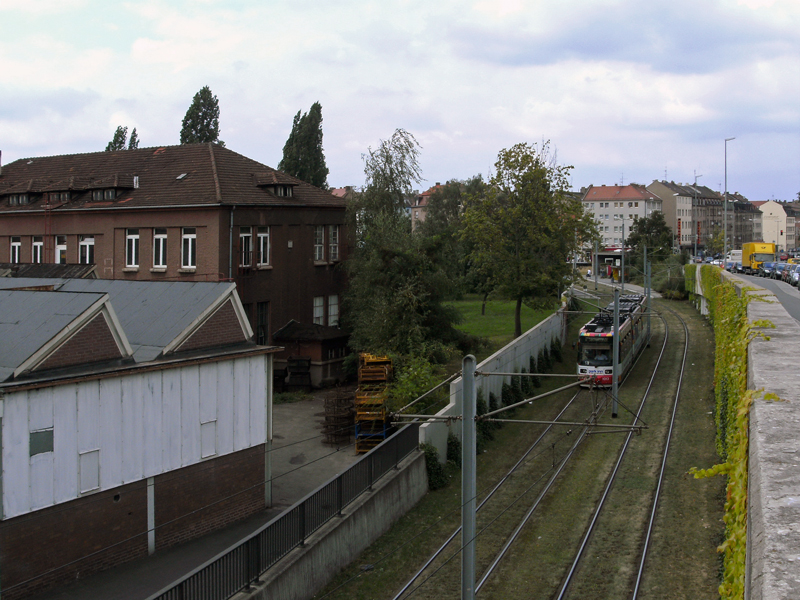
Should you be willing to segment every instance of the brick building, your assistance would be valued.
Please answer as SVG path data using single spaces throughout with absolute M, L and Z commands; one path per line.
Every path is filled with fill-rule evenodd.
M 235 281 L 248 319 L 260 344 L 270 344 L 272 333 L 292 320 L 336 327 L 346 275 L 337 266 L 345 257 L 345 200 L 213 143 L 22 159 L 0 167 L 0 263 L 39 263 L 96 264 L 96 277 L 104 279 L 170 281 Z
M 662 202 L 658 197 L 648 191 L 644 186 L 636 184 L 630 184 L 623 186 L 611 185 L 589 186 L 585 191 L 582 198 L 584 209 L 593 216 L 598 226 L 598 230 L 602 237 L 602 247 L 607 248 L 620 248 L 623 243 L 623 233 L 625 238 L 630 234 L 631 228 L 635 219 L 649 217 L 654 212 L 662 210 Z
M 275 348 L 256 345 L 233 283 L 157 282 L 0 278 L 0 339 L 15 341 L 0 346 L 0 596 L 11 600 L 82 577 L 134 558 L 142 557 L 260 511 L 271 504 L 270 459 L 272 374 Z

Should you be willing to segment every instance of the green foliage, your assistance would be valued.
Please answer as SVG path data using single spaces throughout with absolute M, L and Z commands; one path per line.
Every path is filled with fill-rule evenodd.
M 672 255 L 672 232 L 667 225 L 662 211 L 655 211 L 648 217 L 636 219 L 627 238 L 627 245 L 631 247 L 631 253 L 626 256 L 630 258 L 630 266 L 643 272 L 643 263 L 644 247 L 647 246 L 648 260 L 654 263 L 662 262 Z
M 560 363 L 563 361 L 562 354 L 562 347 L 560 341 L 556 336 L 551 339 L 550 350 L 550 355 L 554 363 L 556 362 Z
M 707 301 L 709 316 L 715 335 L 715 420 L 717 428 L 717 450 L 723 462 L 707 469 L 694 468 L 690 471 L 697 478 L 721 474 L 728 477 L 724 519 L 726 527 L 726 539 L 717 550 L 723 554 L 724 570 L 719 592 L 723 600 L 741 600 L 744 596 L 747 520 L 748 453 L 749 412 L 756 392 L 747 389 L 747 351 L 750 341 L 758 334 L 752 327 L 764 325 L 747 322 L 747 304 L 758 297 L 749 295 L 745 289 L 739 297 L 733 284 L 724 280 L 722 273 L 717 267 L 703 266 L 700 271 L 702 292 Z M 695 293 L 696 268 L 686 268 L 686 288 Z
M 511 387 L 513 398 L 514 403 L 520 402 L 524 400 L 524 396 L 521 385 L 521 377 L 517 376 L 511 376 Z
M 552 369 L 552 365 L 549 352 L 547 346 L 543 345 L 540 349 L 538 354 L 537 365 L 539 370 L 536 372 L 543 373 L 549 373 Z
M 665 298 L 679 300 L 685 299 L 687 295 L 686 282 L 684 274 L 684 266 L 687 257 L 682 254 L 677 255 L 671 255 L 665 262 L 653 267 L 653 274 L 652 283 L 653 289 L 657 291 Z
M 492 433 L 494 423 L 482 420 L 478 420 L 476 426 L 477 433 L 476 446 L 477 453 L 480 453 L 483 447 L 486 443 L 494 438 L 493 431 Z M 482 389 L 479 388 L 477 394 L 476 414 L 479 416 L 486 414 L 489 410 Z
M 424 454 L 428 479 L 429 490 L 436 490 L 445 487 L 449 481 L 445 468 L 439 461 L 438 456 L 438 452 L 434 446 L 426 443 L 419 445 Z
M 466 338 L 452 326 L 461 319 L 457 310 L 441 303 L 448 292 L 448 280 L 419 237 L 411 234 L 410 221 L 403 211 L 405 195 L 411 191 L 411 185 L 419 180 L 418 145 L 412 135 L 399 129 L 389 141 L 382 141 L 377 151 L 370 149 L 365 159 L 366 186 L 348 205 L 349 232 L 354 235 L 353 250 L 345 264 L 349 277 L 349 287 L 343 299 L 342 323 L 351 331 L 350 345 L 355 350 L 384 354 L 419 355 L 432 362 L 445 362 L 449 357 L 453 347 L 465 342 Z
M 529 358 L 529 373 L 538 373 L 537 368 L 537 364 L 536 360 L 532 354 Z M 542 384 L 541 377 L 535 376 L 530 378 L 534 388 L 540 388 Z
M 322 143 L 323 136 L 321 106 L 319 102 L 315 102 L 307 113 L 301 114 L 299 110 L 294 118 L 291 132 L 283 148 L 283 157 L 278 165 L 278 169 L 303 181 L 323 189 L 328 189 L 327 178 L 329 171 L 325 160 Z
M 460 439 L 451 432 L 448 432 L 446 456 L 447 462 L 459 468 L 460 468 L 461 464 L 462 447 Z
M 515 397 L 512 389 L 510 384 L 503 382 L 501 389 L 501 398 L 502 406 L 505 407 L 511 405 L 514 401 Z
M 489 392 L 489 412 L 493 412 L 497 410 L 501 407 L 499 402 L 496 396 L 493 392 Z M 504 424 L 500 423 L 493 423 L 498 428 Z
M 438 384 L 441 379 L 440 375 L 432 364 L 422 356 L 416 355 L 392 356 L 394 376 L 393 381 L 388 385 L 389 395 L 389 406 L 391 410 L 397 410 L 411 402 Z M 437 402 L 442 394 L 446 394 L 447 387 L 443 387 L 439 394 L 434 393 L 421 402 L 425 403 L 421 406 L 415 405 L 414 412 L 424 412 L 425 408 Z
M 551 300 L 572 276 L 572 267 L 566 259 L 579 249 L 579 239 L 588 239 L 597 236 L 595 221 L 583 208 L 581 201 L 568 193 L 570 167 L 556 165 L 547 143 L 540 147 L 525 143 L 518 144 L 499 153 L 494 173 L 485 191 L 468 197 L 465 202 L 463 239 L 470 245 L 469 260 L 477 271 L 491 276 L 502 295 L 516 301 L 515 337 L 522 334 L 519 314 L 523 301 L 546 298 Z
M 180 137 L 180 144 L 205 143 L 216 143 L 222 146 L 226 145 L 219 138 L 219 116 L 220 112 L 217 97 L 213 94 L 208 86 L 204 86 L 195 96 L 183 119 Z
M 133 129 L 131 136 L 126 148 L 127 133 L 128 129 L 127 126 L 118 126 L 111 141 L 106 146 L 105 151 L 131 150 L 138 149 L 139 141 L 136 128 Z
M 523 395 L 528 398 L 534 394 L 534 385 L 532 381 L 533 378 L 529 376 L 521 377 L 521 384 Z M 524 366 L 521 370 L 521 373 L 527 375 L 528 371 Z

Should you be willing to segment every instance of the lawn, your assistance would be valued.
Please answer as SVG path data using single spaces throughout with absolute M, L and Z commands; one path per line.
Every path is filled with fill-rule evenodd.
M 484 338 L 488 341 L 490 347 L 487 356 L 506 345 L 514 339 L 514 319 L 515 301 L 499 300 L 487 300 L 485 314 L 481 315 L 482 299 L 478 294 L 465 296 L 464 300 L 446 303 L 458 309 L 463 318 L 463 322 L 457 325 L 458 329 L 468 334 Z M 522 331 L 525 332 L 552 314 L 555 310 L 535 310 L 523 305 L 521 311 L 521 317 Z

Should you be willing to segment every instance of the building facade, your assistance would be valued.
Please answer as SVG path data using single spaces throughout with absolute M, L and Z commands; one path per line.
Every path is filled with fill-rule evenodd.
M 628 235 L 635 219 L 649 217 L 655 212 L 662 210 L 662 202 L 655 194 L 651 193 L 643 186 L 635 184 L 630 184 L 625 186 L 590 186 L 586 189 L 582 199 L 584 210 L 592 215 L 597 223 L 604 248 L 618 248 L 622 246 L 624 237 Z
M 346 274 L 338 267 L 345 257 L 345 200 L 215 144 L 195 144 L 178 146 L 23 159 L 0 168 L 0 263 L 39 263 L 96 264 L 97 278 L 137 281 L 234 281 L 258 343 L 271 344 L 271 334 L 291 320 L 337 327 Z

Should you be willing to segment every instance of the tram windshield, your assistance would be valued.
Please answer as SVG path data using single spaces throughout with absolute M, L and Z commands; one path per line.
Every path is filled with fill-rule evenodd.
M 613 362 L 612 349 L 610 344 L 588 344 L 584 341 L 581 345 L 580 364 L 586 366 L 611 366 Z

